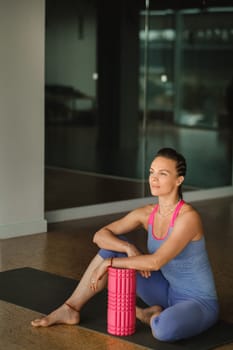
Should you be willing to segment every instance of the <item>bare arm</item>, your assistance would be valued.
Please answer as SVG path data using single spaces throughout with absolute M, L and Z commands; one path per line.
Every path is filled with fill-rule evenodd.
M 200 218 L 198 214 L 195 210 L 190 210 L 185 212 L 182 216 L 177 218 L 172 234 L 168 238 L 155 253 L 146 255 L 127 258 L 118 258 L 114 259 L 113 266 L 121 268 L 132 268 L 138 270 L 146 270 L 150 271 L 154 270 L 158 270 L 167 263 L 178 255 L 186 246 L 190 241 L 200 239 L 203 234 L 203 230 L 202 225 Z
M 122 240 L 117 237 L 119 235 L 128 233 L 141 227 L 146 228 L 148 217 L 151 210 L 151 206 L 147 206 L 137 209 L 133 210 L 133 211 L 126 215 L 122 218 L 102 228 L 96 232 L 93 238 L 93 242 L 98 245 L 98 247 L 112 250 L 125 253 L 129 256 L 134 255 L 132 251 L 136 248 L 131 244 Z
M 130 268 L 135 269 L 139 271 L 154 271 L 158 270 L 167 263 L 178 255 L 185 247 L 190 241 L 200 239 L 203 234 L 202 224 L 198 213 L 194 210 L 190 208 L 177 218 L 172 234 L 169 237 L 155 253 L 151 254 L 142 255 L 125 258 L 114 258 L 112 262 L 112 266 L 120 268 Z M 95 277 L 96 281 L 102 277 L 106 273 L 108 265 L 110 267 L 110 259 L 106 259 L 103 263 L 95 273 Z

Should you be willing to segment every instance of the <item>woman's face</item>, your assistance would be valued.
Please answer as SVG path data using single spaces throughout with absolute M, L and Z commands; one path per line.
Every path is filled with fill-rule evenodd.
M 178 186 L 183 182 L 184 178 L 183 176 L 178 176 L 176 168 L 176 161 L 164 157 L 158 156 L 152 161 L 150 169 L 149 182 L 152 196 L 168 195 L 178 191 Z

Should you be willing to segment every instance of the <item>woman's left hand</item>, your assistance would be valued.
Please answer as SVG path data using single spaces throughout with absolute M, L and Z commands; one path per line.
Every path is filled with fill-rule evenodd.
M 94 291 L 97 291 L 98 287 L 98 281 L 107 273 L 109 264 L 108 260 L 104 260 L 93 272 L 91 278 L 90 284 L 90 288 Z

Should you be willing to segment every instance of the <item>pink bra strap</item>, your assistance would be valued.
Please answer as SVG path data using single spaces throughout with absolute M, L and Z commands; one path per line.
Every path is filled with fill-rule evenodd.
M 179 212 L 179 211 L 185 202 L 183 201 L 185 200 L 180 200 L 175 209 L 175 211 L 171 220 L 170 228 L 171 227 L 175 226 L 174 225 L 175 220 Z
M 171 222 L 169 226 L 169 227 L 173 227 L 174 225 L 175 220 L 179 212 L 179 211 L 185 202 L 183 201 L 185 200 L 180 200 L 177 205 L 175 209 L 175 211 L 171 220 Z M 148 224 L 153 225 L 154 217 L 158 209 L 159 205 L 157 204 L 152 211 L 150 215 L 148 220 Z

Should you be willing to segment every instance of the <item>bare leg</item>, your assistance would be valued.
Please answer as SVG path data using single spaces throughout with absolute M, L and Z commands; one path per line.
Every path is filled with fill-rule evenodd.
M 103 258 L 98 255 L 96 255 L 90 263 L 78 285 L 72 294 L 63 305 L 48 315 L 40 319 L 37 319 L 31 322 L 32 326 L 37 327 L 45 327 L 50 326 L 56 324 L 78 324 L 80 321 L 80 311 L 84 304 L 105 287 L 107 280 L 107 276 L 104 276 L 98 283 L 98 291 L 93 291 L 90 287 L 90 282 L 92 273 L 97 266 L 103 261 Z
M 156 305 L 144 309 L 142 308 L 136 307 L 136 317 L 142 322 L 148 325 L 150 325 L 150 321 L 152 316 L 158 316 L 162 311 L 163 310 L 161 306 Z

